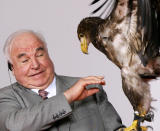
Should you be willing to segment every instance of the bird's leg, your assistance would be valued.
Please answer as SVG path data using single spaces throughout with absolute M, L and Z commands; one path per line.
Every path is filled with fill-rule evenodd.
M 144 111 L 141 107 L 141 112 L 140 113 L 136 112 L 135 111 L 134 117 L 134 121 L 137 121 L 136 125 L 137 123 L 136 127 L 136 131 L 147 131 L 147 127 L 141 126 L 141 123 L 144 122 L 146 113 L 145 110 Z
M 152 100 L 149 88 L 149 84 L 142 79 L 139 75 L 134 72 L 136 72 L 134 68 L 129 68 L 125 67 L 121 69 L 123 89 L 126 95 L 132 104 L 134 110 L 136 111 L 134 120 L 131 126 L 124 129 L 124 131 L 147 131 L 147 128 L 149 127 L 142 127 L 141 123 L 145 121 L 143 120 L 146 120 L 146 115 L 150 109 L 150 105 Z

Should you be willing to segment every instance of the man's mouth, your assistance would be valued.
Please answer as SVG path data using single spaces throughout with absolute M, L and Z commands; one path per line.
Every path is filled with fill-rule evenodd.
M 32 74 L 33 75 L 29 75 L 29 77 L 32 77 L 37 76 L 44 72 L 45 71 L 40 71 L 40 72 Z

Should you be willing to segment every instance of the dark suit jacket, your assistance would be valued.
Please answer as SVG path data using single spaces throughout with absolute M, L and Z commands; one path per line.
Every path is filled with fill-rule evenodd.
M 15 83 L 7 87 L 0 89 L 0 131 L 39 131 L 43 130 L 50 131 L 113 131 L 122 126 L 120 117 L 119 116 L 113 107 L 108 101 L 107 98 L 106 93 L 102 90 L 95 95 L 88 97 L 84 100 L 75 102 L 70 105 L 63 94 L 63 92 L 73 85 L 79 78 L 63 76 L 57 76 L 56 77 L 57 95 L 43 101 L 42 98 L 32 91 L 24 87 L 17 83 Z

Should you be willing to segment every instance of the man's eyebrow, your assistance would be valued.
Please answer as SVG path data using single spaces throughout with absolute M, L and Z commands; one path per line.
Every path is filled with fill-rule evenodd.
M 18 55 L 17 58 L 19 59 L 27 54 L 23 53 L 22 53 Z
M 37 51 L 44 51 L 44 47 L 40 47 L 35 50 Z

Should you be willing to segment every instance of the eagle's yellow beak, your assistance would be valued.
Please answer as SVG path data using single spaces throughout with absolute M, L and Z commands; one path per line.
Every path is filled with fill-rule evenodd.
M 80 38 L 81 46 L 81 50 L 84 54 L 88 54 L 88 45 L 86 37 L 82 37 Z

